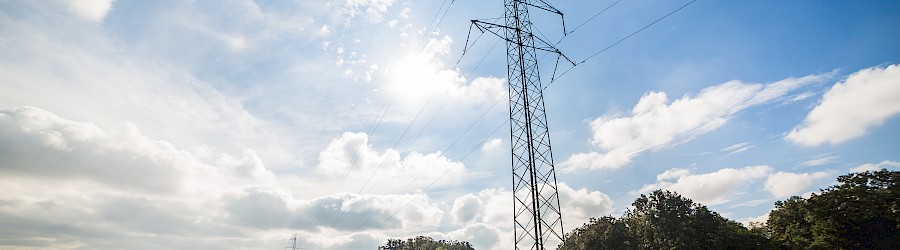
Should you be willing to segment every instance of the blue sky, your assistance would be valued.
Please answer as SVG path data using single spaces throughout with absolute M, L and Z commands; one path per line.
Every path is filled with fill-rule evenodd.
M 498 1 L 335 0 L 331 1 L 194 1 L 0 1 L 0 146 L 0 247 L 14 249 L 176 248 L 281 249 L 290 235 L 297 232 L 305 249 L 372 249 L 388 238 L 420 235 L 470 241 L 479 249 L 510 249 L 512 228 L 509 155 L 504 44 L 486 33 L 462 56 L 470 20 L 501 17 L 503 5 Z M 806 195 L 833 184 L 836 175 L 876 168 L 900 169 L 900 79 L 900 3 L 889 1 L 698 1 L 572 69 L 544 91 L 558 176 L 565 230 L 571 230 L 591 217 L 622 214 L 639 194 L 660 188 L 674 190 L 739 222 L 764 220 L 773 203 L 793 195 Z M 585 24 L 563 38 L 559 16 L 533 12 L 534 25 L 574 61 L 581 61 L 690 1 L 551 1 L 564 14 L 568 29 Z M 548 85 L 554 64 L 548 59 L 541 64 L 543 83 Z M 607 11 L 586 23 L 589 18 L 611 5 Z

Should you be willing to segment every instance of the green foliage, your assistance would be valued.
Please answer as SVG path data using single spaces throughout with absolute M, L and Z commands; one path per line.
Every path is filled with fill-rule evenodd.
M 421 236 L 416 236 L 418 237 L 407 239 L 406 241 L 399 239 L 389 239 L 385 245 L 378 248 L 380 250 L 475 250 L 469 242 L 461 241 L 435 240 L 429 237 Z
M 702 205 L 696 203 L 673 192 L 657 190 L 648 196 L 642 195 L 632 204 L 633 209 L 629 210 L 622 218 L 604 217 L 593 219 L 566 236 L 566 240 L 561 244 L 559 249 L 755 249 L 770 248 L 769 241 L 760 234 L 755 234 L 738 223 L 724 218 Z
M 783 201 L 777 201 L 765 224 L 751 224 L 749 229 L 673 192 L 656 190 L 649 195 L 640 195 L 622 218 L 604 217 L 592 220 L 568 234 L 558 249 L 897 249 L 900 244 L 900 172 L 883 170 L 847 174 L 837 178 L 839 184 L 823 190 L 807 199 L 795 196 Z
M 811 245 L 813 240 L 812 229 L 812 224 L 808 222 L 806 217 L 808 213 L 806 201 L 802 197 L 795 196 L 783 201 L 775 201 L 775 209 L 770 212 L 767 224 L 773 240 L 780 243 L 782 247 L 790 249 L 796 249 Z
M 793 197 L 783 202 L 776 202 L 776 207 L 770 214 L 767 224 L 772 237 L 782 248 L 795 249 L 894 249 L 900 241 L 900 182 L 900 172 L 883 170 L 848 174 L 837 178 L 839 184 L 822 190 L 821 194 L 814 194 L 808 199 Z
M 628 232 L 623 220 L 607 216 L 599 218 L 591 218 L 590 221 L 583 226 L 576 229 L 571 233 L 566 236 L 566 240 L 560 245 L 559 249 L 628 249 L 633 248 L 634 238 Z

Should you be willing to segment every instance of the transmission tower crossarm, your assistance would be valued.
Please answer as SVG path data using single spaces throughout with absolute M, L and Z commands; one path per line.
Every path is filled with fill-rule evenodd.
M 471 20 L 471 22 L 483 32 L 486 31 L 491 33 L 508 42 L 518 44 L 519 41 L 509 38 L 504 35 L 499 34 L 495 29 L 497 30 L 501 29 L 516 30 L 517 28 L 506 25 L 487 22 L 480 20 Z M 535 36 L 530 32 L 523 32 L 527 34 L 525 35 L 531 36 L 530 40 L 531 39 L 545 45 L 541 47 L 530 44 L 523 44 L 523 46 L 551 53 L 558 54 L 562 55 L 563 53 L 553 45 L 537 36 Z M 569 61 L 572 62 L 568 57 L 565 58 Z
M 559 15 L 561 20 L 563 31 L 563 36 L 569 35 L 566 28 L 564 14 L 556 8 L 547 2 L 543 0 L 536 0 L 531 2 L 527 1 L 523 1 L 524 4 Z M 535 4 L 535 2 L 538 2 L 542 4 L 542 5 Z
M 523 4 L 543 10 L 562 16 L 564 15 L 563 13 L 545 1 L 543 0 L 536 0 L 534 1 L 522 1 Z M 534 2 L 538 2 L 542 4 L 542 5 L 535 4 Z

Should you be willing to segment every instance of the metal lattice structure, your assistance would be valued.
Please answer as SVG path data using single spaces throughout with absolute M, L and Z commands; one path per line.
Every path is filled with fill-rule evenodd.
M 547 246 L 552 247 L 562 241 L 564 234 L 549 132 L 543 97 L 543 87 L 541 83 L 537 50 L 557 54 L 557 64 L 560 58 L 566 58 L 556 48 L 532 33 L 532 24 L 529 17 L 529 8 L 536 8 L 561 15 L 563 14 L 542 0 L 505 0 L 504 25 L 475 20 L 471 22 L 483 32 L 488 31 L 506 40 L 507 50 L 509 104 L 512 162 L 514 205 L 514 236 L 516 249 L 526 249 L 543 250 Z
M 293 234 L 292 238 L 288 239 L 291 241 L 291 246 L 285 247 L 285 249 L 287 249 L 296 250 L 301 249 L 298 243 L 298 236 L 295 232 L 295 234 Z

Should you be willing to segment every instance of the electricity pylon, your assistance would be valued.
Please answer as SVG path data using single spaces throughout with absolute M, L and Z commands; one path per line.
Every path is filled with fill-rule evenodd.
M 548 126 L 542 93 L 543 89 L 540 79 L 538 64 L 537 51 L 543 51 L 557 55 L 557 63 L 562 58 L 574 64 L 552 45 L 532 33 L 532 24 L 529 17 L 529 8 L 534 8 L 558 14 L 562 17 L 562 13 L 542 0 L 505 0 L 504 24 L 498 24 L 477 20 L 471 22 L 482 32 L 489 31 L 505 40 L 507 49 L 509 106 L 512 160 L 514 207 L 514 236 L 516 249 L 544 250 L 546 244 L 561 243 L 564 233 Z M 563 21 L 563 31 L 565 34 L 565 26 Z
M 288 249 L 295 250 L 301 249 L 297 242 L 298 240 L 298 236 L 295 232 L 292 237 L 293 238 L 289 239 L 291 241 L 292 245 L 284 248 Z

